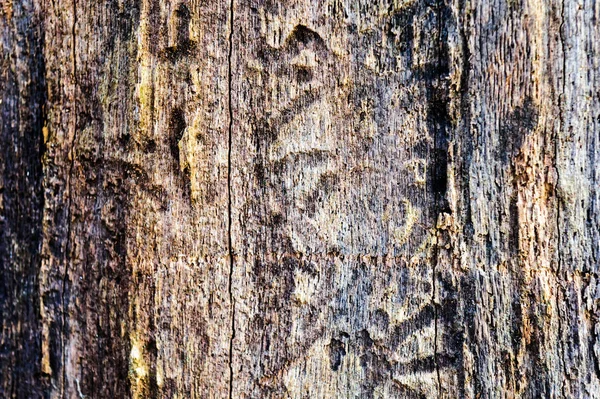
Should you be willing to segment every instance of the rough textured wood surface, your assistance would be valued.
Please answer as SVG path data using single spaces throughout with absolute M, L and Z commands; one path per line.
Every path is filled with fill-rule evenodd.
M 3 4 L 0 22 L 0 44 L 1 48 L 0 71 L 0 396 L 9 398 L 16 397 L 39 397 L 43 391 L 40 357 L 41 343 L 40 334 L 41 330 L 39 286 L 40 250 L 42 239 L 42 208 L 43 204 L 41 155 L 43 146 L 41 136 L 44 119 L 45 88 L 44 83 L 44 61 L 42 51 L 44 33 L 40 25 L 41 15 L 32 1 L 23 1 L 16 4 L 9 3 Z
M 590 0 L 404 0 L 376 1 L 240 0 L 213 2 L 198 0 L 4 1 L 1 8 L 0 137 L 0 398 L 107 398 L 111 397 L 220 398 L 600 398 L 600 181 L 600 26 L 600 5 Z

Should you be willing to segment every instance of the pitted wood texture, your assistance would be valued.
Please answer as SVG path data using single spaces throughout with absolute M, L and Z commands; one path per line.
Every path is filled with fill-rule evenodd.
M 48 108 L 45 177 L 46 193 L 41 291 L 43 300 L 43 371 L 51 377 L 50 397 L 199 396 L 227 397 L 229 382 L 212 376 L 228 374 L 230 309 L 228 290 L 227 193 L 227 8 L 197 4 L 151 1 L 103 4 L 94 2 L 46 3 L 47 40 L 46 53 L 47 82 L 50 95 Z
M 439 396 L 441 380 L 452 379 L 454 342 L 443 342 L 441 333 L 453 320 L 442 319 L 435 292 L 435 226 L 439 214 L 447 207 L 444 201 L 447 136 L 450 128 L 447 85 L 448 57 L 444 25 L 450 9 L 418 2 L 391 4 L 315 4 L 299 2 L 256 4 L 241 1 L 234 7 L 234 50 L 235 79 L 233 139 L 232 143 L 234 287 L 236 326 L 233 357 L 234 397 L 332 397 L 349 394 L 353 397 L 399 397 L 417 394 Z

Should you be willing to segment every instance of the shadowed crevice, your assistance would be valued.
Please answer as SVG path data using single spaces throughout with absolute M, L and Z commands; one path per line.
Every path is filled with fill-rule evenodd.
M 231 0 L 229 10 L 230 23 L 228 60 L 228 110 L 229 114 L 228 137 L 227 179 L 228 224 L 228 252 L 230 265 L 229 275 L 228 290 L 231 309 L 231 333 L 229 345 L 229 399 L 233 399 L 233 382 L 234 378 L 233 361 L 233 346 L 236 335 L 235 324 L 235 301 L 233 293 L 234 255 L 232 240 L 232 161 L 233 117 L 233 106 L 232 83 L 233 75 L 232 66 L 233 44 L 234 14 L 234 0 Z

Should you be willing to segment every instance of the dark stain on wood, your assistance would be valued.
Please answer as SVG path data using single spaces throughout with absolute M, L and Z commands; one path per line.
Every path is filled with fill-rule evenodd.
M 184 113 L 181 108 L 176 107 L 171 110 L 169 119 L 168 144 L 170 151 L 172 157 L 174 161 L 174 167 L 177 172 L 180 168 L 180 156 L 179 143 L 183 136 L 185 130 L 187 126 Z
M 504 165 L 508 164 L 521 150 L 527 136 L 530 135 L 538 124 L 539 112 L 536 107 L 531 98 L 527 97 L 521 106 L 516 107 L 502 122 L 499 132 L 499 137 L 500 141 L 498 147 L 497 152 L 501 161 Z
M 345 344 L 343 341 L 333 338 L 328 345 L 330 362 L 330 366 L 333 371 L 338 371 L 341 365 L 343 359 L 346 354 Z
M 44 198 L 42 161 L 45 149 L 43 129 L 45 124 L 48 87 L 46 79 L 46 64 L 43 54 L 45 35 L 41 16 L 28 10 L 35 8 L 31 1 L 4 2 L 3 7 L 10 8 L 8 13 L 0 16 L 0 40 L 3 50 L 3 56 L 0 62 L 0 343 L 0 397 L 15 398 L 41 398 L 48 387 L 47 376 L 42 374 L 41 354 L 40 280 L 39 275 L 42 259 L 41 254 Z M 61 356 L 58 347 L 57 352 L 54 356 Z M 60 298 L 48 298 L 58 302 Z

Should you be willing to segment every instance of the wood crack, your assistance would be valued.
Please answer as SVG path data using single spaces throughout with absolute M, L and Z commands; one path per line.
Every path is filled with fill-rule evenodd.
M 233 344 L 235 337 L 235 304 L 232 287 L 233 283 L 234 261 L 233 257 L 232 234 L 232 164 L 231 160 L 232 150 L 233 124 L 232 86 L 232 64 L 233 42 L 233 34 L 234 0 L 231 0 L 229 13 L 230 23 L 228 59 L 228 109 L 229 115 L 228 138 L 228 160 L 227 183 L 228 195 L 227 199 L 228 205 L 228 238 L 229 274 L 228 290 L 231 309 L 231 332 L 229 346 L 229 399 L 233 398 L 233 380 L 234 376 L 233 367 Z
M 447 168 L 448 134 L 449 116 L 448 112 L 449 100 L 447 91 L 444 87 L 444 76 L 447 72 L 447 59 L 448 55 L 444 47 L 444 34 L 443 36 L 445 7 L 443 0 L 437 0 L 435 5 L 437 17 L 437 60 L 435 80 L 429 90 L 433 91 L 431 98 L 433 110 L 434 146 L 434 172 L 432 186 L 434 197 L 434 203 L 433 222 L 436 226 L 436 238 L 435 251 L 433 255 L 432 286 L 432 303 L 434 311 L 434 365 L 438 389 L 438 396 L 442 397 L 442 386 L 439 359 L 439 330 L 438 326 L 439 318 L 439 310 L 436 301 L 436 293 L 437 289 L 436 282 L 437 266 L 439 259 L 439 232 L 437 228 L 437 219 L 447 206 L 445 199 L 447 188 Z
M 72 55 L 72 78 L 73 90 L 71 104 L 73 108 L 72 127 L 73 132 L 68 155 L 70 159 L 69 171 L 66 178 L 67 214 L 66 216 L 67 230 L 65 242 L 65 250 L 63 254 L 63 260 L 65 263 L 62 283 L 61 302 L 62 310 L 61 319 L 62 323 L 61 328 L 62 372 L 61 397 L 66 397 L 67 376 L 66 369 L 66 351 L 65 347 L 67 332 L 67 321 L 68 305 L 66 300 L 67 292 L 66 286 L 68 281 L 69 267 L 70 262 L 69 255 L 71 243 L 71 235 L 72 225 L 71 218 L 72 214 L 71 210 L 72 196 L 71 189 L 73 170 L 75 162 L 75 146 L 77 135 L 77 115 L 76 92 L 78 83 L 77 78 L 76 45 L 77 4 L 77 0 L 73 0 L 72 4 L 73 16 L 73 20 L 71 28 L 72 42 L 71 57 Z
M 561 6 L 561 20 L 559 28 L 559 36 L 561 44 L 562 54 L 562 73 L 561 92 L 558 99 L 559 112 L 558 113 L 560 125 L 555 135 L 554 152 L 554 162 L 556 174 L 556 186 L 560 185 L 559 156 L 560 136 L 565 123 L 565 109 L 564 100 L 566 89 L 566 41 L 564 29 L 565 29 L 565 1 L 563 0 Z M 558 191 L 556 194 L 556 223 L 557 245 L 557 259 L 556 280 L 557 284 L 563 295 L 563 303 L 567 301 L 565 289 L 562 283 L 560 273 L 561 275 L 563 261 L 561 243 L 562 241 L 560 228 L 561 208 L 561 199 Z M 558 320 L 558 333 L 559 337 L 558 344 L 560 353 L 559 356 L 562 363 L 564 376 L 561 386 L 561 393 L 565 395 L 565 380 L 567 377 L 567 367 L 565 357 L 565 350 L 563 340 L 564 332 L 557 292 L 556 296 Z M 567 312 L 565 310 L 565 317 Z

